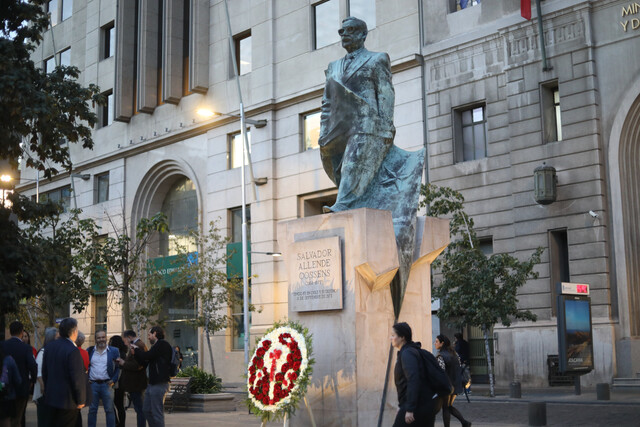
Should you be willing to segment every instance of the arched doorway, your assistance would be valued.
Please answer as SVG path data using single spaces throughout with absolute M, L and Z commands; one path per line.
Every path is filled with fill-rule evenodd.
M 619 142 L 619 163 L 620 185 L 624 239 L 624 257 L 626 265 L 626 284 L 628 296 L 629 324 L 630 336 L 635 337 L 640 336 L 640 206 L 640 96 L 638 96 L 630 107 L 623 124 Z
M 131 227 L 135 233 L 135 225 L 143 218 L 147 218 L 161 211 L 167 215 L 169 233 L 159 235 L 157 240 L 150 245 L 147 253 L 151 264 L 161 265 L 172 262 L 161 258 L 176 256 L 177 243 L 191 251 L 195 251 L 194 243 L 189 239 L 189 232 L 197 229 L 201 219 L 201 210 L 202 200 L 196 176 L 187 163 L 177 160 L 164 160 L 151 167 L 138 186 L 131 210 Z M 189 320 L 195 317 L 197 305 L 195 300 L 187 294 L 175 292 L 172 288 L 168 276 L 165 280 L 167 284 L 160 301 L 161 308 L 158 319 L 165 329 L 166 339 L 174 346 L 179 346 L 184 357 L 183 367 L 198 364 L 199 337 L 197 328 L 189 324 Z
M 160 234 L 158 255 L 162 257 L 175 257 L 178 253 L 178 247 L 182 247 L 189 252 L 197 251 L 194 240 L 189 233 L 198 229 L 198 203 L 195 185 L 189 178 L 183 176 L 177 178 L 169 188 L 163 200 L 161 210 L 167 217 L 169 232 Z M 177 292 L 170 287 L 164 290 L 161 302 L 162 308 L 158 319 L 165 324 L 165 334 L 168 340 L 175 346 L 179 346 L 184 357 L 182 367 L 198 365 L 198 340 L 197 329 L 188 322 L 196 317 L 197 304 L 193 297 L 185 292 Z

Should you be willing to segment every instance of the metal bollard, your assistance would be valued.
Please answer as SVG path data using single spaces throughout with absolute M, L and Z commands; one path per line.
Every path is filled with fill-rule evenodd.
M 529 402 L 528 406 L 528 410 L 529 426 L 547 426 L 546 411 L 546 402 Z
M 596 390 L 597 400 L 610 400 L 610 388 L 608 383 L 598 383 L 596 386 Z
M 513 381 L 510 385 L 510 398 L 521 398 L 521 383 L 517 381 Z

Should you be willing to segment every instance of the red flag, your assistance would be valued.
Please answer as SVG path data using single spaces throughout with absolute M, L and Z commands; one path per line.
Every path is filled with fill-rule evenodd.
M 521 16 L 526 19 L 529 20 L 531 19 L 531 0 L 521 0 Z

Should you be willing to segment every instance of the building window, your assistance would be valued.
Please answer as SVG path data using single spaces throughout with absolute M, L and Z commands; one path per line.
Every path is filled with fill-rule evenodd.
M 478 248 L 486 257 L 490 257 L 493 253 L 493 240 L 492 236 L 487 236 L 489 237 L 482 237 L 478 239 Z
M 308 217 L 323 214 L 322 206 L 331 206 L 335 204 L 337 196 L 337 190 L 328 190 L 305 195 L 298 197 L 298 217 Z
M 243 148 L 242 133 L 236 133 L 229 136 L 228 164 L 229 169 L 241 167 L 241 161 L 243 153 Z M 251 132 L 248 130 L 246 131 L 249 148 L 249 153 L 251 150 Z M 245 165 L 249 164 L 245 157 Z
M 366 22 L 368 31 L 376 27 L 376 13 L 375 0 L 349 0 L 349 11 L 348 15 L 351 16 L 356 17 Z
M 51 23 L 52 27 L 53 25 L 57 25 L 59 22 L 59 15 L 58 0 L 50 0 L 47 2 L 46 9 L 47 13 L 50 14 Z
M 302 116 L 303 132 L 303 149 L 306 150 L 315 149 L 319 147 L 320 121 L 321 111 L 310 113 Z
M 115 32 L 114 23 L 113 21 L 101 28 L 101 59 L 105 59 L 114 56 L 115 52 Z
M 227 274 L 228 278 L 242 278 L 242 249 L 241 245 L 242 237 L 242 208 L 229 209 L 231 242 L 228 246 L 227 252 L 230 256 L 227 264 Z M 231 346 L 232 350 L 244 350 L 244 332 L 243 291 L 239 291 L 236 295 L 236 302 L 230 307 L 231 325 L 230 323 L 232 341 Z M 251 214 L 249 205 L 246 208 L 247 234 L 247 242 L 249 243 L 251 238 L 250 231 Z M 247 274 L 251 275 L 250 268 Z M 249 287 L 252 284 L 249 278 Z M 249 269 L 251 265 L 249 257 Z
M 107 295 L 105 294 L 99 294 L 94 296 L 95 309 L 94 328 L 94 332 L 101 331 L 107 331 L 107 310 L 108 312 Z
M 61 21 L 63 21 L 71 17 L 72 16 L 73 4 L 73 0 L 60 0 L 61 8 L 60 6 L 61 12 Z
M 63 212 L 68 212 L 70 206 L 71 192 L 71 186 L 65 186 L 40 194 L 39 198 L 41 203 L 45 203 L 48 201 L 61 204 L 63 208 Z
M 106 99 L 106 105 L 99 106 L 98 109 L 99 120 L 98 127 L 100 128 L 108 126 L 112 124 L 114 119 L 114 101 L 113 92 L 114 91 L 110 90 L 102 94 Z
M 71 64 L 71 53 L 70 48 L 67 48 L 59 52 L 59 62 L 61 66 L 70 66 Z
M 191 233 L 197 229 L 198 221 L 198 204 L 196 188 L 192 180 L 186 177 L 182 177 L 173 183 L 166 195 L 162 205 L 161 211 L 167 215 L 167 219 L 169 232 L 160 234 L 160 254 L 163 256 L 173 256 L 178 254 L 178 247 L 184 248 L 189 252 L 197 251 L 196 243 Z
M 46 74 L 50 73 L 54 70 L 56 66 L 55 61 L 55 57 L 53 56 L 50 57 L 44 60 L 44 70 Z
M 248 31 L 234 37 L 236 61 L 237 70 L 239 71 L 239 75 L 244 75 L 252 71 L 252 56 L 251 33 L 252 32 Z
M 481 4 L 481 0 L 449 0 L 449 2 L 450 12 L 454 12 L 474 6 L 480 5 Z
M 562 141 L 562 127 L 560 101 L 559 88 L 557 81 L 551 82 L 540 84 L 540 90 L 543 136 L 543 143 Z
M 486 139 L 486 123 L 485 104 L 477 105 L 467 108 L 454 110 L 454 154 L 456 163 L 483 158 L 487 156 Z
M 552 315 L 555 316 L 557 312 L 557 283 L 564 282 L 570 282 L 569 257 L 567 229 L 549 230 L 549 257 L 550 293 L 551 299 Z
M 340 41 L 340 38 L 337 31 L 340 26 L 339 0 L 329 0 L 313 5 L 314 29 L 314 49 L 318 49 Z
M 109 171 L 95 176 L 94 181 L 94 204 L 105 202 L 109 199 Z

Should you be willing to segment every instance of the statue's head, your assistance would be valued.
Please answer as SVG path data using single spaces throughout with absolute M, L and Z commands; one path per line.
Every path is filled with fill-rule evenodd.
M 364 43 L 368 33 L 366 22 L 354 17 L 348 17 L 342 21 L 342 28 L 338 32 L 341 38 L 342 45 L 348 52 L 352 52 L 364 46 Z

